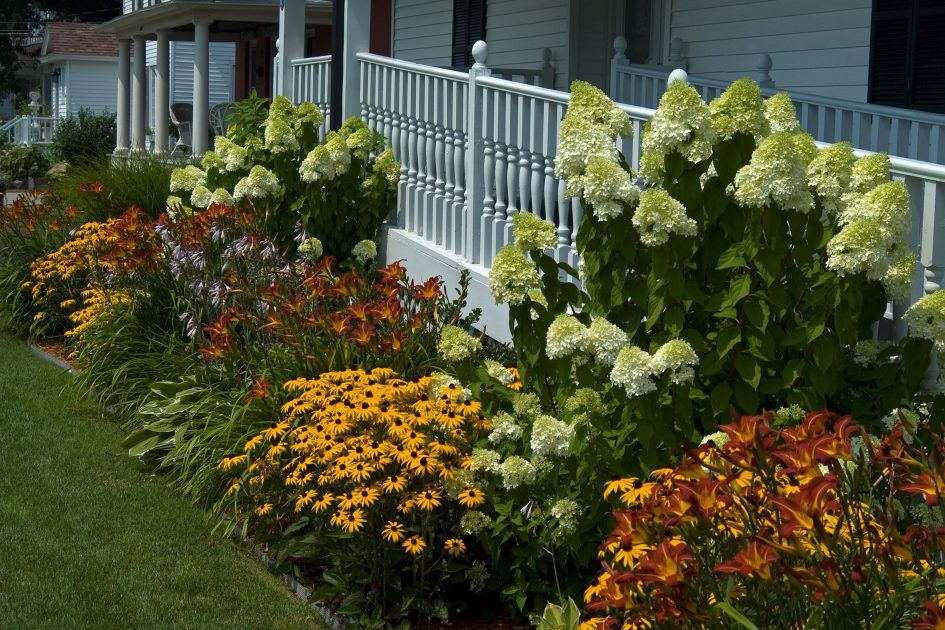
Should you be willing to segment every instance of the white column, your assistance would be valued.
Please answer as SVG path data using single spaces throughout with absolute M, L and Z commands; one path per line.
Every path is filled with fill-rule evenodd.
M 209 126 L 209 20 L 194 20 L 195 45 L 194 53 L 193 112 L 193 156 L 200 156 L 207 150 Z
M 156 52 L 156 66 L 154 96 L 155 108 L 155 153 L 162 154 L 168 152 L 169 118 L 169 101 L 168 97 L 169 75 L 169 43 L 168 32 L 160 29 L 157 33 Z
M 342 101 L 343 105 L 342 120 L 352 116 L 359 116 L 361 111 L 360 102 L 360 80 L 359 63 L 356 55 L 360 52 L 368 52 L 370 43 L 370 26 L 371 0 L 346 0 L 345 7 L 343 51 L 343 68 L 344 76 Z
M 117 125 L 115 155 L 124 155 L 129 150 L 129 95 L 130 73 L 130 39 L 118 39 L 119 52 L 116 127 Z
M 131 149 L 135 152 L 143 152 L 145 147 L 146 86 L 145 63 L 145 35 L 134 35 L 133 40 L 132 112 Z
M 291 61 L 304 57 L 305 31 L 305 0 L 285 0 L 280 4 L 279 25 L 279 53 L 280 65 L 275 71 L 279 73 L 278 82 L 280 94 L 292 99 L 293 86 Z

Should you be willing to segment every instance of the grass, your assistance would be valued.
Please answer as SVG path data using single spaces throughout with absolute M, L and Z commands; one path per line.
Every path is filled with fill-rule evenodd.
M 324 628 L 305 605 L 293 597 L 249 552 L 228 539 L 211 544 L 211 526 L 203 514 L 157 477 L 150 476 L 133 460 L 117 452 L 121 434 L 116 426 L 67 394 L 69 376 L 55 366 L 33 355 L 25 343 L 0 333 L 0 609 L 0 628 L 96 627 L 103 628 Z

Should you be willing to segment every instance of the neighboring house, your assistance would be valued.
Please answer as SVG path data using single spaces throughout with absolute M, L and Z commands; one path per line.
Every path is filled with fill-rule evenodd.
M 118 63 L 117 55 L 118 47 L 115 38 L 109 34 L 93 32 L 96 24 L 76 22 L 47 22 L 45 29 L 39 61 L 50 85 L 48 100 L 52 116 L 62 118 L 75 114 L 81 109 L 87 109 L 97 112 L 115 112 L 115 79 Z

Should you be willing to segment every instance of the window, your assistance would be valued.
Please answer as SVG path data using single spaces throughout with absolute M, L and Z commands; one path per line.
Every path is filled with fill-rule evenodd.
M 474 62 L 471 51 L 472 46 L 476 41 L 485 39 L 486 33 L 486 0 L 454 0 L 453 7 L 452 66 L 456 68 L 469 68 Z
M 878 104 L 945 113 L 945 19 L 945 0 L 874 0 L 870 57 L 869 101 Z

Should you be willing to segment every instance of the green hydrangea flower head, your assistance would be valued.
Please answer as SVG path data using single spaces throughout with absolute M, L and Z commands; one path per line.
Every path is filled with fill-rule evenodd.
M 945 290 L 938 290 L 921 298 L 907 310 L 903 318 L 909 326 L 911 335 L 933 341 L 940 352 L 945 348 Z
M 213 192 L 210 199 L 210 205 L 216 204 L 229 206 L 234 204 L 234 200 L 229 191 L 221 187 L 217 187 Z
M 599 126 L 574 114 L 569 109 L 561 124 L 559 132 L 558 149 L 555 161 L 555 173 L 558 178 L 569 181 L 575 177 L 583 173 L 590 159 L 595 156 L 603 157 L 613 162 L 617 162 L 617 149 L 612 136 Z
M 539 250 L 556 247 L 558 243 L 555 226 L 549 222 L 529 212 L 521 211 L 516 213 L 513 218 L 513 239 L 516 245 L 526 251 Z
M 581 197 L 590 207 L 595 216 L 601 220 L 607 220 L 621 216 L 625 207 L 634 205 L 639 199 L 640 189 L 635 185 L 633 175 L 625 170 L 619 163 L 607 157 L 596 155 L 588 159 L 584 172 L 571 178 L 568 182 L 569 194 Z
M 897 181 L 886 181 L 858 198 L 844 210 L 840 218 L 841 225 L 845 225 L 860 221 L 874 221 L 881 225 L 890 235 L 891 242 L 905 239 L 911 229 L 911 212 L 908 193 L 903 182 Z
M 438 353 L 446 362 L 455 364 L 467 360 L 476 354 L 481 348 L 480 340 L 470 335 L 463 329 L 453 325 L 443 326 L 437 346 Z
M 851 145 L 846 142 L 840 142 L 818 151 L 817 155 L 809 164 L 807 168 L 807 183 L 817 194 L 825 210 L 832 213 L 838 212 L 842 207 L 842 200 L 844 195 L 850 188 L 855 159 Z
M 894 302 L 903 302 L 909 297 L 916 270 L 916 256 L 914 252 L 905 247 L 900 247 L 898 256 L 894 258 L 882 277 L 882 281 L 887 297 Z
M 305 239 L 299 247 L 298 252 L 301 259 L 312 264 L 322 257 L 324 251 L 322 241 L 315 237 L 310 237 Z
M 565 314 L 558 314 L 549 326 L 546 335 L 546 353 L 549 358 L 553 359 L 566 357 L 585 349 L 587 344 L 588 330 L 578 319 L 571 315 Z
M 693 87 L 682 81 L 671 82 L 662 97 L 657 109 L 644 129 L 642 140 L 642 150 L 645 157 L 641 162 L 641 170 L 648 179 L 652 175 L 661 176 L 661 172 L 652 172 L 662 166 L 664 156 L 672 152 L 676 152 L 692 163 L 698 163 L 710 157 L 717 138 L 717 134 L 712 124 L 709 107 Z
M 208 151 L 202 156 L 201 165 L 204 171 L 216 170 L 221 172 L 225 170 L 225 161 L 214 151 Z
M 502 482 L 505 489 L 510 490 L 514 489 L 518 487 L 531 484 L 535 480 L 536 472 L 534 465 L 523 457 L 515 455 L 511 455 L 501 464 L 501 470 Z
M 802 138 L 807 134 L 794 134 L 782 132 L 773 134 L 763 140 L 753 153 L 751 161 L 737 172 L 734 183 L 735 189 L 735 200 L 748 207 L 761 208 L 772 203 L 784 209 L 808 212 L 814 207 L 814 199 L 806 184 L 806 153 L 803 149 L 807 143 Z M 816 148 L 811 141 L 811 146 L 816 154 Z
M 189 192 L 198 186 L 205 186 L 207 182 L 207 173 L 196 166 L 188 164 L 182 168 L 176 168 L 171 172 L 169 188 L 171 192 Z
M 259 164 L 253 166 L 248 175 L 243 178 L 236 184 L 233 194 L 233 198 L 238 201 L 244 198 L 248 198 L 263 199 L 267 197 L 280 195 L 282 191 L 282 187 L 274 173 Z
M 771 133 L 798 133 L 802 131 L 797 116 L 795 107 L 788 94 L 783 92 L 770 96 L 764 103 L 765 114 L 768 121 Z
M 652 356 L 644 350 L 632 344 L 628 344 L 622 348 L 617 357 L 609 378 L 614 384 L 624 387 L 629 398 L 640 396 L 656 390 L 656 386 L 652 378 L 655 374 L 652 364 Z
M 758 85 L 752 79 L 745 77 L 734 82 L 717 98 L 710 103 L 709 108 L 713 127 L 720 139 L 724 140 L 732 138 L 738 133 L 746 133 L 759 140 L 770 134 L 770 126 L 765 114 L 765 103 Z
M 510 244 L 502 247 L 496 255 L 489 273 L 490 290 L 497 304 L 506 303 L 514 306 L 522 303 L 529 298 L 529 291 L 541 288 L 541 280 L 538 272 L 519 247 Z
M 875 153 L 858 159 L 853 165 L 851 183 L 854 191 L 862 194 L 890 180 L 890 160 L 887 153 Z
M 352 256 L 359 264 L 363 265 L 375 259 L 377 255 L 377 245 L 372 239 L 365 239 L 355 244 L 351 252 Z
M 530 446 L 533 454 L 538 457 L 563 457 L 567 455 L 575 434 L 574 427 L 547 414 L 541 414 L 533 421 L 530 442 Z
M 392 150 L 388 148 L 376 156 L 373 165 L 373 170 L 375 174 L 385 179 L 390 186 L 396 186 L 399 184 L 401 172 L 401 165 L 395 158 Z
M 571 113 L 600 127 L 610 136 L 631 137 L 633 132 L 632 126 L 629 116 L 599 88 L 585 81 L 573 81 L 570 86 L 571 94 L 568 107 Z
M 247 154 L 246 149 L 233 142 L 232 140 L 224 136 L 216 136 L 214 140 L 214 151 L 219 158 L 223 160 L 224 164 L 223 170 L 227 172 L 235 172 L 243 169 L 246 165 Z
M 606 366 L 613 366 L 620 351 L 628 340 L 627 334 L 617 326 L 602 318 L 594 318 L 587 330 L 587 349 L 594 356 L 597 363 Z
M 552 517 L 558 520 L 558 529 L 556 533 L 559 536 L 566 536 L 572 534 L 576 531 L 581 516 L 583 511 L 579 503 L 572 499 L 560 499 L 554 503 L 550 511 Z
M 191 193 L 191 203 L 194 208 L 206 208 L 210 205 L 212 194 L 209 189 L 202 185 L 197 185 Z
M 324 121 L 324 117 L 322 111 L 313 103 L 305 101 L 298 106 L 297 111 L 296 130 L 301 129 L 303 124 L 310 124 L 316 128 L 320 127 Z
M 296 106 L 285 95 L 277 95 L 272 101 L 270 105 L 268 115 L 264 125 L 268 127 L 271 122 L 276 121 L 286 122 L 290 126 L 294 126 L 298 115 Z
M 514 416 L 506 412 L 500 411 L 491 418 L 492 430 L 488 437 L 489 441 L 494 444 L 518 439 L 522 434 L 523 430 Z
M 672 233 L 684 236 L 693 236 L 697 234 L 698 227 L 696 222 L 687 215 L 685 206 L 675 199 L 665 190 L 661 188 L 648 188 L 642 192 L 638 206 L 632 218 L 632 222 L 638 233 L 642 243 L 647 246 L 657 246 L 665 244 Z
M 663 344 L 652 356 L 650 365 L 655 374 L 663 374 L 670 371 L 672 383 L 677 384 L 692 381 L 694 377 L 694 366 L 698 364 L 698 357 L 689 343 L 681 339 L 674 339 Z
M 542 412 L 539 398 L 534 392 L 527 392 L 518 395 L 513 400 L 513 409 L 516 415 L 527 418 L 533 419 Z
M 289 121 L 282 118 L 276 118 L 270 117 L 265 127 L 264 134 L 264 147 L 274 154 L 287 153 L 298 151 L 300 148 L 295 132 Z

